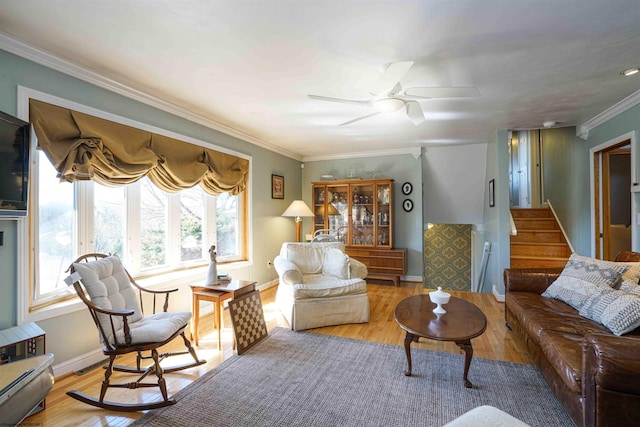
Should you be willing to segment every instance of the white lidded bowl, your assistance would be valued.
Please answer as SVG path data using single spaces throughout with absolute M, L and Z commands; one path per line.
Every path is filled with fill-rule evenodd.
M 436 291 L 429 292 L 429 296 L 431 301 L 437 305 L 432 311 L 437 314 L 442 314 L 447 312 L 441 306 L 448 303 L 450 299 L 450 294 L 443 291 L 441 287 L 438 287 Z

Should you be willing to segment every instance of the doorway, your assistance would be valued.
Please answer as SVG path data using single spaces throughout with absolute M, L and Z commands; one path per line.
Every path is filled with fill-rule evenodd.
M 631 139 L 625 139 L 593 152 L 593 186 L 594 203 L 593 210 L 595 216 L 594 245 L 596 258 L 604 260 L 614 260 L 619 251 L 632 249 L 632 217 L 631 194 Z
M 509 165 L 509 193 L 510 207 L 514 208 L 525 208 L 530 207 L 529 165 L 530 163 L 530 140 L 528 131 L 512 131 L 511 136 L 508 141 Z
M 532 130 L 511 130 L 508 139 L 509 173 L 509 196 L 510 208 L 535 208 L 547 206 L 543 196 L 544 190 L 542 183 L 543 170 L 542 157 L 542 132 L 536 128 Z

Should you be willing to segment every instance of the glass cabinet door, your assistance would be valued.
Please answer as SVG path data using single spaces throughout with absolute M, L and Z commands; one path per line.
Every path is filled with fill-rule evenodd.
M 375 236 L 375 222 L 374 218 L 375 214 L 375 186 L 371 184 L 369 185 L 352 185 L 351 198 L 351 236 L 350 244 L 354 246 L 360 246 L 362 245 L 371 246 L 376 243 Z
M 391 246 L 391 227 L 392 221 L 391 214 L 392 216 L 391 202 L 392 204 L 391 195 L 391 191 L 390 184 L 377 184 L 376 195 L 376 208 L 377 216 L 376 221 L 377 227 L 376 244 L 379 246 Z
M 313 186 L 313 207 L 314 217 L 313 221 L 315 223 L 313 228 L 314 232 L 318 230 L 323 230 L 327 228 L 324 215 L 319 214 L 324 211 L 325 201 L 326 186 Z
M 327 208 L 326 212 L 329 234 L 332 234 L 337 240 L 347 244 L 348 240 L 349 222 L 349 200 L 349 189 L 348 185 L 341 185 L 337 186 L 327 186 L 327 192 L 328 196 L 326 208 Z

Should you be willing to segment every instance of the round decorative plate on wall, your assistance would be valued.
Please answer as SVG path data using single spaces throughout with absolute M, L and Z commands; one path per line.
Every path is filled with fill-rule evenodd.
M 409 195 L 412 191 L 412 184 L 408 182 L 405 182 L 402 186 L 401 188 L 404 195 Z
M 410 212 L 413 208 L 413 202 L 409 199 L 405 199 L 403 202 L 403 208 L 406 212 Z

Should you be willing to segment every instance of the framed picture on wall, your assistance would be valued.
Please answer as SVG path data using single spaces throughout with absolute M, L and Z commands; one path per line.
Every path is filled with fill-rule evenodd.
M 489 182 L 489 205 L 490 207 L 494 207 L 495 205 L 495 180 L 493 179 L 492 178 Z
M 272 174 L 272 199 L 284 199 L 284 177 L 278 175 Z

